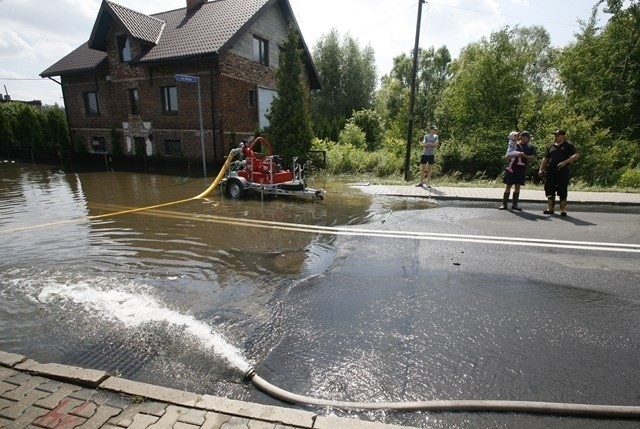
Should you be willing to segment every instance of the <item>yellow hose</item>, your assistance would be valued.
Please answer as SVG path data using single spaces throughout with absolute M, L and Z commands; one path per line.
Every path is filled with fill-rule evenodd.
M 129 209 L 117 212 L 100 215 L 89 216 L 88 219 L 97 219 L 125 214 L 132 213 L 169 206 L 207 197 L 216 189 L 229 167 L 236 153 L 232 150 L 228 156 L 219 173 L 212 184 L 207 189 L 197 196 L 186 199 L 165 203 L 149 206 L 139 208 Z
M 217 177 L 214 181 L 205 191 L 198 195 L 193 197 L 181 200 L 164 203 L 143 207 L 124 210 L 116 212 L 99 215 L 88 216 L 88 218 L 64 220 L 56 222 L 42 224 L 8 229 L 0 229 L 0 233 L 15 232 L 25 230 L 29 230 L 46 227 L 55 226 L 67 223 L 79 222 L 85 219 L 93 220 L 116 216 L 131 213 L 139 212 L 183 203 L 207 197 L 215 190 L 223 178 L 237 152 L 233 150 L 231 150 Z
M 208 196 L 216 189 L 220 182 L 223 178 L 231 163 L 236 153 L 232 150 L 227 157 L 226 161 L 223 165 L 218 175 L 212 184 L 204 191 L 200 194 L 191 199 L 197 199 L 204 198 Z

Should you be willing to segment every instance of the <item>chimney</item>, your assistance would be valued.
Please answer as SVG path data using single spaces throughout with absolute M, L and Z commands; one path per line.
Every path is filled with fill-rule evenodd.
M 197 7 L 206 1 L 207 0 L 186 0 L 187 6 L 187 10 L 191 10 Z

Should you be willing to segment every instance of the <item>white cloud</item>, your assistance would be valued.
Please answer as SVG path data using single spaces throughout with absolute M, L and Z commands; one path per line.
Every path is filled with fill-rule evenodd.
M 35 54 L 31 45 L 28 43 L 16 32 L 4 25 L 0 21 L 0 58 L 4 59 L 13 60 L 30 57 Z
M 67 6 L 62 8 L 69 10 L 73 10 L 81 16 L 87 19 L 91 20 L 91 23 L 96 18 L 101 2 L 102 1 L 96 0 L 62 0 Z
M 13 98 L 23 93 L 25 99 L 41 99 L 46 103 L 59 102 L 60 92 L 57 84 L 44 80 L 40 83 L 1 80 L 15 75 L 34 77 L 77 47 L 88 40 L 102 0 L 0 0 L 0 56 L 4 69 L 0 75 L 0 84 L 10 86 Z M 484 37 L 506 25 L 543 25 L 550 31 L 554 45 L 563 46 L 573 40 L 573 33 L 580 30 L 575 19 L 589 17 L 592 5 L 590 1 L 573 2 L 552 0 L 430 0 L 423 4 L 420 44 L 422 48 L 447 46 L 453 57 L 457 56 L 461 48 Z M 379 77 L 390 72 L 394 56 L 410 53 L 414 46 L 418 4 L 418 0 L 325 0 L 321 1 L 289 0 L 310 50 L 333 27 L 343 36 L 349 34 L 359 42 L 361 49 L 370 44 L 375 52 Z M 143 13 L 152 14 L 184 7 L 187 0 L 113 0 L 118 4 Z
M 13 70 L 3 69 L 5 68 L 0 68 L 0 75 L 6 78 L 13 79 L 18 79 L 25 78 L 27 77 Z

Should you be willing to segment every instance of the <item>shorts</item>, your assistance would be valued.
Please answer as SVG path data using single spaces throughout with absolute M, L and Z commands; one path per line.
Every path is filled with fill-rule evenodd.
M 512 172 L 506 171 L 504 172 L 503 183 L 509 185 L 525 185 L 526 177 L 526 167 L 518 168 L 515 165 Z
M 432 165 L 435 163 L 435 156 L 433 155 L 421 155 L 420 162 L 421 165 L 427 164 Z

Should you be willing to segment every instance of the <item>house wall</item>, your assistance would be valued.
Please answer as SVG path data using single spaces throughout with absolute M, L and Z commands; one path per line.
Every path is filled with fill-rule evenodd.
M 275 72 L 280 61 L 280 52 L 287 39 L 288 24 L 278 5 L 274 4 L 235 42 L 226 55 L 221 57 L 220 64 L 221 77 L 220 78 L 222 109 L 224 113 L 224 131 L 227 142 L 231 139 L 230 134 L 236 134 L 239 138 L 251 135 L 258 129 L 258 106 L 249 106 L 249 91 L 256 91 L 259 86 L 275 90 L 276 86 Z M 254 35 L 269 41 L 269 67 L 265 67 L 253 61 L 253 43 Z M 306 87 L 310 86 L 308 76 L 305 71 Z
M 74 77 L 63 76 L 63 83 L 73 138 L 77 143 L 86 145 L 92 151 L 91 142 L 93 138 L 100 137 L 106 141 L 106 152 L 113 152 L 111 141 L 111 129 L 115 129 L 119 136 L 124 153 L 140 154 L 141 147 L 136 147 L 136 139 L 142 139 L 145 145 L 149 145 L 154 155 L 167 155 L 166 140 L 178 140 L 182 141 L 182 156 L 194 159 L 201 158 L 202 150 L 198 101 L 198 85 L 176 82 L 174 74 L 186 74 L 200 77 L 200 84 L 205 153 L 208 161 L 222 158 L 222 146 L 214 147 L 214 130 L 219 129 L 221 124 L 214 125 L 214 116 L 212 108 L 212 87 L 217 94 L 217 68 L 215 58 L 167 63 L 160 65 L 132 65 L 120 62 L 117 46 L 117 36 L 123 34 L 114 26 L 109 33 L 107 47 L 108 67 L 91 74 L 85 74 Z M 162 88 L 166 86 L 176 86 L 178 95 L 178 113 L 164 113 L 162 107 Z M 84 92 L 94 91 L 98 92 L 100 116 L 88 116 L 85 112 Z M 139 97 L 138 114 L 131 114 L 129 89 L 137 89 Z M 131 46 L 134 59 L 143 47 L 134 41 Z
M 231 53 L 245 58 L 249 60 L 253 60 L 253 39 L 254 35 L 269 41 L 269 66 L 277 68 L 280 58 L 280 49 L 284 44 L 287 38 L 287 30 L 288 24 L 285 19 L 278 6 L 275 4 L 268 9 L 264 13 L 234 45 L 230 50 Z
M 197 85 L 175 82 L 175 74 L 197 75 L 200 80 L 205 152 L 208 162 L 223 160 L 232 146 L 232 134 L 236 140 L 255 133 L 258 122 L 258 106 L 250 104 L 250 93 L 260 87 L 275 88 L 275 67 L 279 62 L 280 49 L 287 37 L 287 23 L 278 6 L 274 4 L 237 41 L 232 48 L 223 55 L 149 65 L 120 63 L 116 37 L 124 33 L 115 25 L 109 30 L 107 48 L 108 66 L 89 73 L 62 76 L 63 91 L 74 141 L 93 150 L 90 143 L 93 137 L 104 138 L 107 153 L 112 153 L 111 130 L 116 129 L 124 153 L 140 154 L 141 147 L 136 148 L 136 140 L 152 147 L 154 155 L 166 155 L 165 140 L 181 140 L 183 157 L 200 160 L 202 152 L 198 103 Z M 270 66 L 266 67 L 253 61 L 253 34 L 269 41 Z M 178 93 L 178 113 L 165 113 L 162 109 L 161 87 L 176 86 Z M 83 94 L 91 91 L 98 92 L 100 116 L 86 116 Z M 134 88 L 139 92 L 139 114 L 133 115 L 130 110 L 129 90 Z M 131 44 L 133 59 L 145 48 L 134 40 Z

